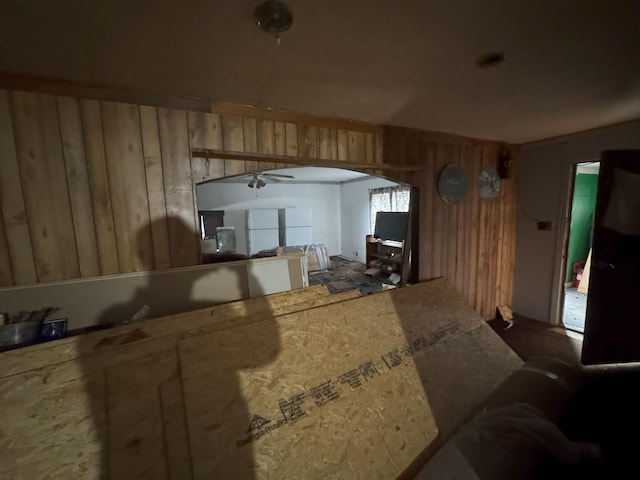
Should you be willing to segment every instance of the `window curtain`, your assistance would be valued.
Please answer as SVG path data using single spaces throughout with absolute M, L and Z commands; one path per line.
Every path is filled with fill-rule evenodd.
M 398 186 L 396 187 L 387 187 L 372 189 L 369 190 L 370 204 L 370 223 L 371 233 L 375 232 L 375 225 L 376 215 L 378 211 L 393 212 L 408 212 L 410 201 L 410 187 Z

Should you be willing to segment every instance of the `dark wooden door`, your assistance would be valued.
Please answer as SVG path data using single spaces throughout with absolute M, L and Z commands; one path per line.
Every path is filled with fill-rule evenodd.
M 601 160 L 592 249 L 592 256 L 582 357 L 583 364 L 605 364 L 640 361 L 640 150 L 603 151 Z

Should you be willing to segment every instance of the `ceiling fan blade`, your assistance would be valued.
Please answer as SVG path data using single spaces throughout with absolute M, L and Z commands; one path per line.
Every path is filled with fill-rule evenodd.
M 262 175 L 266 177 L 273 177 L 284 178 L 293 179 L 296 178 L 290 175 L 279 174 L 263 173 Z
M 283 181 L 283 180 L 273 177 L 269 175 L 263 175 L 262 177 L 266 179 L 271 182 L 276 183 L 282 183 Z

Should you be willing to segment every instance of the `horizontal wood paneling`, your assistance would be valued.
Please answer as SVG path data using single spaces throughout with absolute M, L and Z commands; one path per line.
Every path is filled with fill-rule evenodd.
M 0 243 L 9 251 L 0 260 L 0 282 L 6 285 L 162 268 L 195 264 L 199 260 L 194 183 L 227 176 L 294 165 L 297 158 L 342 161 L 348 164 L 371 165 L 374 174 L 376 164 L 419 165 L 420 171 L 383 170 L 386 177 L 420 187 L 420 219 L 419 272 L 422 279 L 444 276 L 486 319 L 492 316 L 497 304 L 508 304 L 511 298 L 515 236 L 515 180 L 504 180 L 501 197 L 487 204 L 478 198 L 477 180 L 482 166 L 495 163 L 501 144 L 455 136 L 391 127 L 366 128 L 355 122 L 352 130 L 345 122 L 314 121 L 312 116 L 272 118 L 253 110 L 222 110 L 220 114 L 150 107 L 93 100 L 81 100 L 18 92 L 0 92 L 0 151 L 3 156 Z M 438 196 L 436 185 L 440 172 L 449 162 L 460 166 L 467 173 L 468 193 L 455 205 L 445 204 Z M 190 158 L 191 147 L 291 157 L 287 164 L 261 161 Z M 55 217 L 42 215 L 41 206 L 51 204 Z M 51 227 L 57 234 L 43 236 Z

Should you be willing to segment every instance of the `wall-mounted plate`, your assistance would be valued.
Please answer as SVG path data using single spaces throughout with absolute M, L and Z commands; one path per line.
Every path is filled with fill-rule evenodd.
M 500 195 L 501 187 L 501 181 L 496 168 L 492 166 L 485 166 L 483 169 L 479 177 L 479 195 L 482 200 L 486 201 L 490 201 L 496 198 Z
M 443 170 L 440 176 L 437 187 L 439 195 L 443 201 L 450 204 L 454 204 L 462 198 L 466 192 L 466 176 L 463 170 L 459 167 L 450 163 Z

